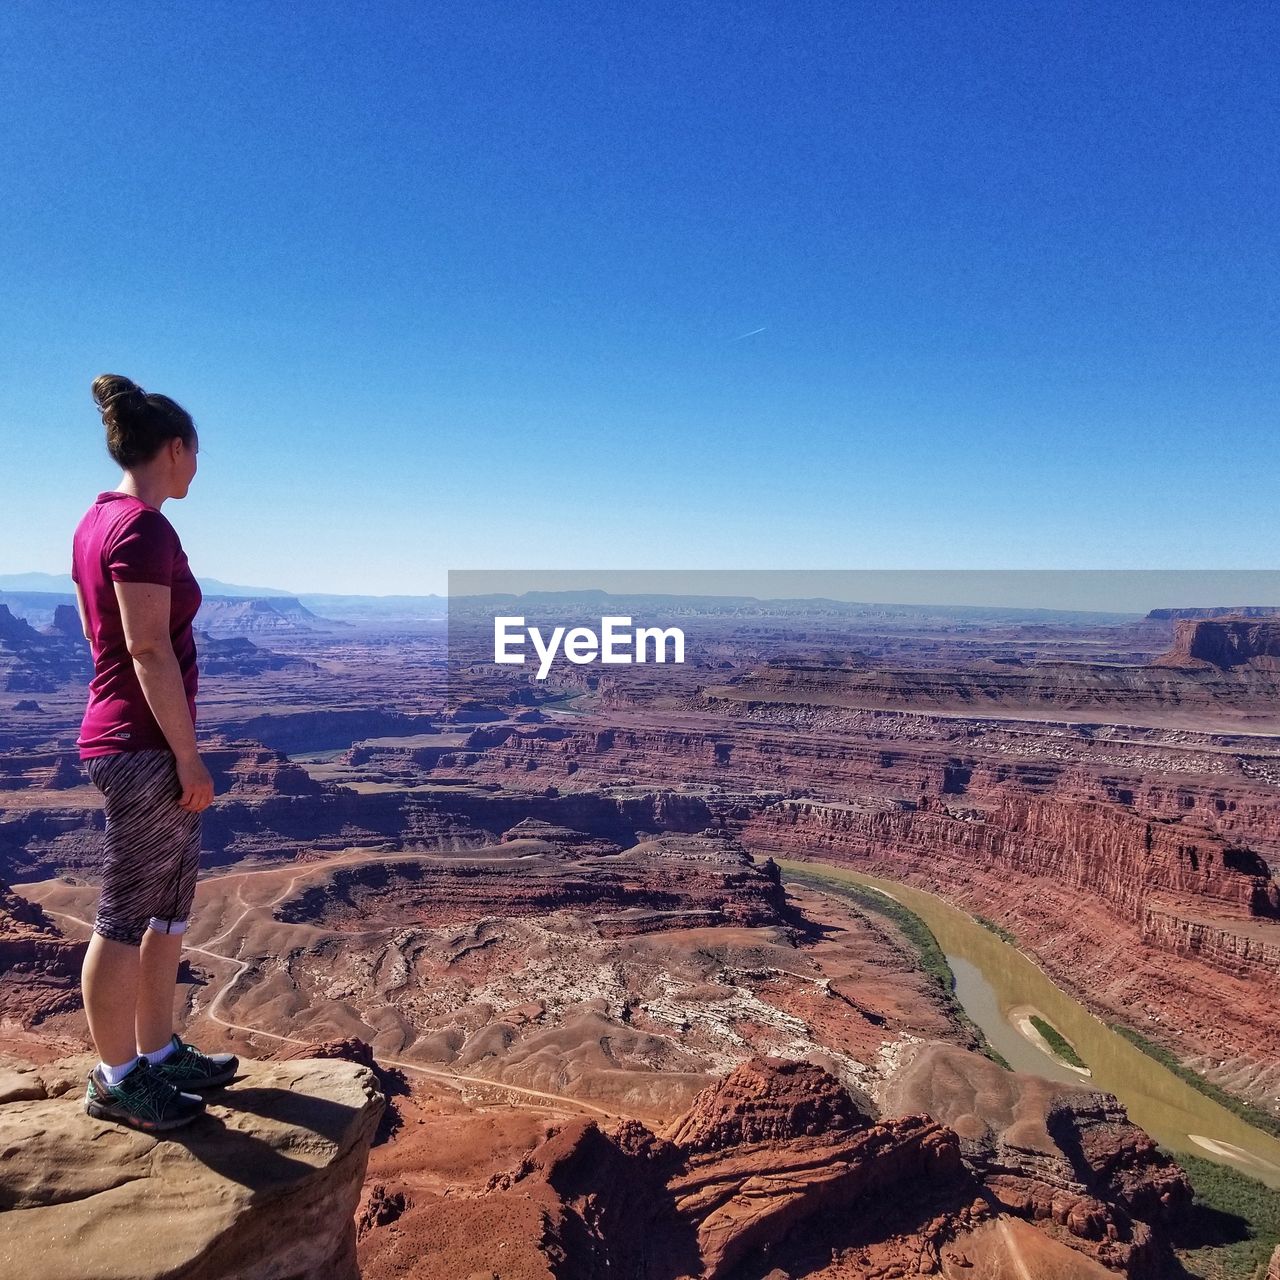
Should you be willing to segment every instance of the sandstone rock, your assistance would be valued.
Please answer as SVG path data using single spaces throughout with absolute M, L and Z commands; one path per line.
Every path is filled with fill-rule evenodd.
M 1247 618 L 1238 617 L 1178 619 L 1175 623 L 1174 642 L 1169 651 L 1156 659 L 1152 665 L 1192 669 L 1209 667 L 1227 671 L 1246 666 L 1257 670 L 1280 671 L 1280 619 L 1273 617 Z
M 82 1108 L 85 1079 L 95 1059 L 82 1055 L 35 1069 L 37 1096 L 11 1099 L 0 1105 L 0 1209 L 5 1210 L 0 1238 L 0 1273 L 36 1280 L 142 1280 L 179 1275 L 188 1280 L 357 1280 L 354 1215 L 373 1133 L 384 1105 L 371 1070 L 339 1061 L 243 1062 L 241 1077 L 228 1088 L 209 1092 L 207 1115 L 161 1138 L 89 1117 Z
M 1058 1147 L 1071 1161 L 1075 1173 L 1094 1194 L 1145 1221 L 1171 1223 L 1190 1208 L 1193 1192 L 1185 1173 L 1146 1133 L 1128 1121 L 1127 1113 L 1114 1096 L 1099 1091 L 1073 1090 L 1056 1095 L 1046 1114 L 1046 1128 Z
M 630 1119 L 606 1128 L 586 1118 L 566 1122 L 477 1194 L 417 1192 L 383 1186 L 370 1191 L 362 1217 L 361 1258 L 367 1280 L 385 1280 L 410 1273 L 444 1277 L 483 1274 L 484 1258 L 503 1260 L 496 1273 L 505 1278 L 626 1276 L 636 1280 L 724 1280 L 739 1273 L 742 1261 L 767 1247 L 775 1276 L 811 1274 L 810 1265 L 793 1265 L 785 1249 L 806 1250 L 810 1237 L 833 1231 L 828 1251 L 855 1241 L 871 1242 L 876 1265 L 842 1274 L 892 1275 L 896 1265 L 909 1265 L 911 1274 L 936 1274 L 947 1234 L 991 1216 L 960 1162 L 956 1136 L 924 1116 L 910 1116 L 874 1125 L 832 1076 L 807 1063 L 757 1057 L 702 1094 L 668 1132 L 684 1136 L 679 1144 Z M 886 1227 L 882 1217 L 891 1204 L 906 1205 L 906 1227 Z
M 880 1100 L 887 1109 L 917 1108 L 959 1131 L 965 1160 L 1007 1212 L 1067 1234 L 1058 1236 L 1107 1266 L 1132 1275 L 1169 1258 L 1162 1238 L 1151 1226 L 1171 1223 L 1190 1206 L 1193 1192 L 1184 1172 L 1140 1129 L 1128 1121 L 1125 1110 L 1110 1093 L 1056 1083 L 1028 1073 L 1006 1071 L 984 1057 L 950 1045 L 922 1043 L 904 1063 Z
M 30 1026 L 53 1014 L 76 1009 L 81 1005 L 79 981 L 86 943 L 67 940 L 38 904 L 28 901 L 0 880 L 0 1018 L 12 1020 L 20 1026 Z
M 870 1125 L 871 1117 L 859 1109 L 847 1089 L 821 1068 L 808 1062 L 756 1057 L 740 1065 L 729 1076 L 700 1093 L 687 1113 L 664 1132 L 664 1137 L 690 1154 L 705 1154 L 746 1144 L 781 1142 L 803 1138 L 845 1136 Z
M 279 1050 L 273 1057 L 275 1061 L 289 1062 L 301 1060 L 340 1060 L 362 1066 L 373 1072 L 385 1104 L 373 1141 L 375 1145 L 387 1141 L 401 1126 L 402 1121 L 394 1099 L 409 1094 L 410 1088 L 405 1073 L 398 1068 L 382 1066 L 375 1060 L 372 1048 L 367 1042 L 354 1037 Z
M 567 1266 L 563 1274 L 578 1276 L 685 1274 L 696 1262 L 690 1225 L 677 1217 L 666 1181 L 679 1159 L 679 1153 L 636 1121 L 624 1122 L 614 1133 L 606 1133 L 594 1121 L 580 1120 L 568 1124 L 533 1151 L 510 1177 L 495 1180 L 494 1189 L 511 1195 L 532 1194 L 537 1200 L 552 1195 L 550 1238 L 543 1249 L 550 1256 L 563 1258 Z
M 903 1116 L 875 1124 L 838 1081 L 812 1063 L 756 1057 L 698 1095 L 688 1112 L 664 1133 L 684 1156 L 684 1166 L 669 1183 L 680 1216 L 695 1226 L 703 1276 L 710 1280 L 731 1276 L 746 1256 L 766 1246 L 775 1247 L 818 1216 L 853 1226 L 866 1205 L 902 1184 L 916 1201 L 929 1202 L 942 1189 L 957 1188 L 966 1181 L 956 1134 L 922 1115 Z M 936 1262 L 936 1250 L 924 1251 Z

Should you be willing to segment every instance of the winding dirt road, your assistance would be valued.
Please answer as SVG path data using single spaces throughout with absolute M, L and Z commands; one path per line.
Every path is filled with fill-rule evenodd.
M 252 967 L 251 963 L 210 949 L 210 945 L 219 943 L 234 933 L 250 912 L 269 909 L 291 894 L 300 878 L 321 868 L 329 870 L 337 863 L 385 860 L 390 856 L 346 853 L 334 858 L 310 863 L 290 879 L 284 889 L 268 902 L 245 905 L 241 882 L 236 888 L 236 901 L 242 909 L 236 919 L 205 946 L 185 944 L 184 951 L 197 953 L 211 960 L 234 966 L 234 972 L 218 987 L 203 1015 L 225 1027 L 279 1042 L 307 1046 L 311 1041 L 227 1020 L 219 1011 L 228 993 L 242 975 Z M 429 1067 L 407 1060 L 391 1058 L 378 1054 L 377 1062 L 441 1081 L 465 1094 L 466 1086 L 479 1087 L 496 1093 L 514 1105 L 552 1104 L 556 1109 L 566 1109 L 572 1113 L 584 1112 L 609 1119 L 622 1118 L 621 1114 L 572 1097 L 492 1080 L 483 1077 Z M 74 922 L 92 932 L 93 922 L 67 912 L 44 907 L 46 914 Z M 280 875 L 281 867 L 268 867 L 253 871 L 236 872 L 220 878 L 244 880 L 253 876 L 267 874 Z

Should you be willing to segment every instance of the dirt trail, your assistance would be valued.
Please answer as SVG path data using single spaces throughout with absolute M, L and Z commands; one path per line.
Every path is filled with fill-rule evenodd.
M 534 1099 L 576 1112 L 584 1112 L 610 1119 L 622 1118 L 620 1114 L 575 1098 L 462 1073 L 427 1067 L 411 1061 L 377 1055 L 378 1062 L 442 1081 L 464 1093 L 464 1085 L 477 1086 L 519 1099 Z M 235 972 L 218 987 L 203 1015 L 225 1027 L 280 1042 L 306 1046 L 310 1041 L 227 1020 L 217 1012 L 228 992 L 245 972 L 252 967 L 249 962 L 194 944 L 185 944 L 184 950 L 235 966 Z M 337 863 L 384 860 L 386 855 L 362 856 L 357 852 L 307 864 L 306 868 L 296 873 L 279 893 L 267 902 L 244 905 L 243 885 L 237 886 L 236 897 L 243 909 L 233 922 L 210 942 L 220 942 L 238 928 L 248 914 L 255 911 L 268 910 L 293 892 L 297 880 L 314 870 L 330 869 Z M 93 922 L 66 912 L 43 907 L 47 914 L 75 922 L 92 932 Z M 281 875 L 283 868 L 269 867 L 234 874 L 240 880 L 263 874 Z

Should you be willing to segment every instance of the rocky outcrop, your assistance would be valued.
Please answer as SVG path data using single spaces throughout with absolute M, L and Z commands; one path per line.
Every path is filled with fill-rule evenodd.
M 591 853 L 606 854 L 620 852 L 618 846 L 613 843 L 563 825 L 527 817 L 501 833 L 500 842 L 504 844 L 514 841 L 537 841 Z
M 1191 1205 L 1192 1189 L 1183 1171 L 1137 1126 L 1111 1094 L 1057 1083 L 1027 1073 L 1004 1070 L 988 1059 L 951 1045 L 925 1042 L 909 1053 L 879 1099 L 886 1110 L 920 1109 L 958 1132 L 963 1158 L 1006 1211 L 1024 1217 L 1108 1267 L 1129 1274 L 1162 1274 L 1159 1264 L 1168 1262 L 1166 1231 Z
M 1074 1174 L 1093 1195 L 1148 1223 L 1172 1224 L 1191 1207 L 1192 1189 L 1184 1173 L 1145 1132 L 1129 1122 L 1127 1113 L 1114 1096 L 1099 1091 L 1073 1090 L 1058 1092 L 1046 1112 L 1045 1127 L 1053 1142 L 1071 1163 Z
M 663 1136 L 688 1153 L 708 1154 L 737 1146 L 853 1132 L 870 1124 L 869 1114 L 859 1109 L 850 1093 L 823 1069 L 810 1062 L 755 1058 L 734 1071 L 730 1076 L 698 1095 L 689 1111 L 664 1132 Z
M 200 629 L 215 637 L 242 636 L 262 634 L 288 635 L 338 629 L 347 625 L 329 621 L 316 615 L 292 597 L 247 597 L 215 596 L 206 594 L 196 618 Z
M 793 1240 L 803 1247 L 829 1227 L 846 1246 L 863 1234 L 874 1240 L 882 1261 L 887 1253 L 916 1260 L 922 1251 L 938 1258 L 937 1247 L 949 1231 L 988 1215 L 963 1169 L 954 1135 L 921 1115 L 877 1124 L 858 1110 L 836 1081 L 813 1066 L 756 1058 L 699 1097 L 689 1115 L 670 1128 L 682 1141 L 656 1135 L 634 1119 L 605 1128 L 592 1119 L 568 1121 L 476 1196 L 419 1196 L 381 1184 L 368 1199 L 362 1219 L 361 1264 L 366 1280 L 401 1274 L 410 1257 L 430 1276 L 485 1274 L 474 1242 L 488 1242 L 488 1259 L 503 1259 L 502 1275 L 561 1277 L 629 1276 L 639 1280 L 726 1280 L 767 1247 L 775 1258 Z M 939 1201 L 950 1207 L 922 1212 L 928 1237 L 911 1231 L 888 1242 L 881 1218 L 895 1193 L 916 1208 Z M 819 1118 L 831 1121 L 828 1128 L 814 1129 Z
M 242 1075 L 229 1087 L 208 1094 L 207 1114 L 162 1138 L 92 1118 L 83 1111 L 85 1079 L 94 1057 L 85 1056 L 0 1075 L 0 1209 L 6 1210 L 0 1238 L 0 1273 L 36 1280 L 182 1277 L 186 1280 L 357 1280 L 355 1215 L 373 1134 L 384 1104 L 370 1069 L 337 1061 L 242 1062 Z
M 0 604 L 0 690 L 19 692 L 55 692 L 69 680 L 88 677 L 91 673 L 89 649 L 77 624 L 73 636 L 60 632 L 44 636 L 23 619 L 14 615 L 6 604 Z
M 276 653 L 256 645 L 245 636 L 214 637 L 197 631 L 196 640 L 198 645 L 201 676 L 260 676 L 269 672 L 285 670 L 319 672 L 320 668 L 313 663 L 295 656 Z
M 0 1020 L 10 1020 L 22 1027 L 30 1027 L 55 1014 L 71 1011 L 82 1006 L 79 986 L 85 943 L 68 941 L 38 905 L 27 900 L 0 881 Z
M 873 1276 L 940 1275 L 946 1267 L 965 1267 L 974 1229 L 1020 1216 L 1060 1258 L 1081 1257 L 1081 1274 L 1096 1274 L 1097 1263 L 1122 1276 L 1155 1276 L 1170 1259 L 1158 1222 L 1148 1223 L 1134 1215 L 1167 1212 L 1160 1193 L 1178 1185 L 1169 1177 L 1149 1188 L 1141 1178 L 1142 1162 L 1123 1158 L 1126 1148 L 1094 1131 L 1115 1121 L 1106 1103 L 1063 1120 L 1089 1184 L 1074 1177 L 1071 1159 L 1042 1130 L 1045 1169 L 981 1169 L 965 1157 L 956 1129 L 924 1113 L 875 1118 L 831 1076 L 811 1063 L 757 1056 L 699 1094 L 685 1112 L 658 1135 L 634 1119 L 606 1126 L 589 1118 L 563 1122 L 514 1165 L 471 1194 L 451 1184 L 441 1193 L 414 1184 L 379 1181 L 367 1194 L 360 1222 L 360 1259 L 365 1280 L 388 1280 L 413 1268 L 426 1275 L 500 1274 L 487 1260 L 502 1258 L 501 1275 L 582 1278 L 615 1275 L 641 1280 L 728 1280 L 732 1277 L 817 1274 Z
M 901 1187 L 924 1201 L 966 1182 L 956 1135 L 922 1114 L 873 1122 L 828 1074 L 810 1064 L 755 1057 L 698 1096 L 689 1112 L 666 1132 L 685 1160 L 670 1184 L 677 1212 L 695 1228 L 705 1280 L 729 1278 L 752 1252 L 781 1243 L 819 1216 L 848 1219 L 866 1211 L 867 1205 Z
M 247 742 L 228 748 L 208 748 L 203 753 L 203 758 L 215 782 L 215 794 L 228 797 L 319 796 L 325 794 L 325 788 L 317 782 L 300 766 L 289 762 L 284 752 Z
M 758 866 L 738 843 L 713 836 L 667 836 L 644 842 L 624 852 L 598 853 L 573 835 L 564 847 L 545 839 L 509 842 L 469 854 L 405 856 L 337 867 L 330 876 L 279 902 L 273 910 L 276 920 L 363 931 L 372 916 L 383 925 L 460 923 L 494 916 L 507 918 L 536 917 L 563 910 L 587 913 L 608 936 L 618 937 L 685 925 L 737 925 L 749 927 L 782 923 L 787 909 L 778 869 L 771 861 Z
M 62 635 L 72 639 L 80 643 L 84 643 L 84 633 L 79 613 L 76 605 L 56 605 L 50 626 L 50 633 Z
M 385 1102 L 385 1106 L 373 1140 L 374 1146 L 387 1141 L 401 1128 L 402 1120 L 394 1099 L 408 1094 L 410 1089 L 405 1073 L 398 1068 L 383 1066 L 376 1061 L 372 1048 L 366 1041 L 352 1037 L 283 1049 L 274 1055 L 274 1060 L 284 1062 L 304 1060 L 339 1060 L 365 1067 L 372 1072 Z
M 7 605 L 0 603 L 0 641 L 7 646 L 20 647 L 38 644 L 40 638 L 38 632 L 22 618 L 15 616 Z
M 1153 666 L 1192 670 L 1210 668 L 1222 671 L 1231 671 L 1242 667 L 1271 672 L 1280 671 L 1280 618 L 1272 617 L 1227 617 L 1180 619 L 1176 621 L 1173 645 L 1168 652 L 1155 659 Z

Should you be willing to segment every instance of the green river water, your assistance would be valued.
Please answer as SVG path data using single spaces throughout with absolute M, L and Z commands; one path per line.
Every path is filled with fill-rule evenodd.
M 1125 1106 L 1132 1121 L 1173 1152 L 1186 1152 L 1233 1166 L 1274 1188 L 1280 1188 L 1280 1140 L 1260 1131 L 1187 1084 L 1111 1029 L 1057 986 L 1026 954 L 934 894 L 903 884 L 825 864 L 777 859 L 781 869 L 829 881 L 836 890 L 844 880 L 885 892 L 922 918 L 933 932 L 956 977 L 956 997 L 990 1042 L 1015 1069 L 1101 1089 L 1115 1095 Z M 1069 1040 L 1092 1074 L 1086 1077 L 1047 1054 L 1013 1024 L 1035 1011 Z

